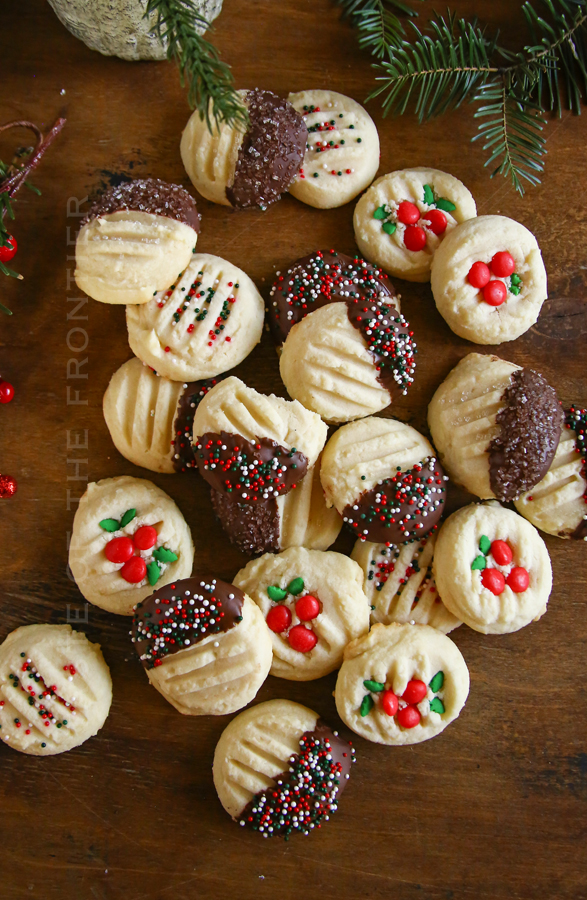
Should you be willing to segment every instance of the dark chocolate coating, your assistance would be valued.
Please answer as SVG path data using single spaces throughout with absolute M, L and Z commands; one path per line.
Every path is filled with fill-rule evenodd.
M 232 185 L 226 187 L 226 196 L 233 207 L 244 208 L 257 206 L 264 208 L 279 199 L 281 193 L 288 189 L 302 164 L 306 148 L 307 128 L 304 119 L 287 100 L 282 99 L 270 91 L 255 89 L 247 92 L 245 100 L 249 112 L 250 124 L 240 147 Z
M 93 204 L 81 222 L 81 226 L 98 217 L 124 210 L 139 211 L 176 220 L 192 227 L 198 233 L 200 229 L 200 219 L 194 199 L 183 187 L 158 179 L 149 178 L 135 180 L 111 187 Z
M 576 540 L 587 540 L 587 517 L 584 517 L 575 530 L 570 535 L 571 539 Z
M 537 484 L 546 474 L 556 453 L 563 423 L 563 411 L 555 390 L 549 385 L 541 375 L 528 368 L 514 371 L 509 384 L 502 397 L 503 406 L 496 418 L 501 433 L 489 444 L 489 474 L 491 488 L 496 498 L 503 502 L 513 501 Z
M 210 488 L 212 504 L 220 522 L 232 543 L 248 555 L 257 555 L 267 552 L 278 552 L 280 548 L 279 541 L 280 529 L 279 524 L 280 518 L 276 499 L 261 500 L 253 504 L 238 503 L 228 495 Z
M 196 462 L 192 443 L 193 421 L 197 407 L 208 391 L 222 380 L 224 376 L 188 383 L 179 399 L 173 426 L 174 446 L 173 466 L 177 472 L 184 472 L 188 469 L 196 469 Z

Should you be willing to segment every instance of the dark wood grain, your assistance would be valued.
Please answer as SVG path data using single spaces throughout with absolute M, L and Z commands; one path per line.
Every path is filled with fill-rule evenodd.
M 161 900 L 229 897 L 292 900 L 326 897 L 413 900 L 448 900 L 452 898 L 570 900 L 586 897 L 585 814 L 587 760 L 585 725 L 586 548 L 547 537 L 556 582 L 546 617 L 517 634 L 485 637 L 462 627 L 454 636 L 471 669 L 471 695 L 460 719 L 432 742 L 394 750 L 356 740 L 359 760 L 335 819 L 312 838 L 267 843 L 233 825 L 217 801 L 210 774 L 214 746 L 228 719 L 181 717 L 150 687 L 128 640 L 129 621 L 87 606 L 67 573 L 67 542 L 76 504 L 88 481 L 123 473 L 151 478 L 178 502 L 194 532 L 197 570 L 231 579 L 245 558 L 227 543 L 211 512 L 205 485 L 196 477 L 156 476 L 133 466 L 115 452 L 102 417 L 101 400 L 111 374 L 129 356 L 123 310 L 90 301 L 76 310 L 72 255 L 77 218 L 68 214 L 68 201 L 92 195 L 119 173 L 160 176 L 189 186 L 179 156 L 179 136 L 190 112 L 172 64 L 128 63 L 94 54 L 66 31 L 43 0 L 3 0 L 0 10 L 1 121 L 25 117 L 48 127 L 61 111 L 68 116 L 67 126 L 35 175 L 43 197 L 20 193 L 15 227 L 22 284 L 2 278 L 2 301 L 14 309 L 14 318 L 0 320 L 0 373 L 15 385 L 16 400 L 0 409 L 0 470 L 18 478 L 18 496 L 1 504 L 2 574 L 0 640 L 19 624 L 64 621 L 88 613 L 81 627 L 102 646 L 115 683 L 112 711 L 101 734 L 74 751 L 49 759 L 28 758 L 0 745 L 2 856 L 0 895 L 7 900 Z M 537 326 L 498 353 L 522 365 L 531 364 L 556 386 L 563 401 L 587 402 L 585 351 L 587 272 L 585 190 L 586 117 L 565 116 L 547 126 L 549 156 L 543 184 L 522 201 L 505 182 L 487 178 L 481 148 L 468 142 L 474 127 L 467 108 L 419 128 L 411 117 L 389 122 L 371 105 L 382 139 L 381 173 L 409 165 L 430 165 L 453 172 L 474 192 L 480 213 L 503 213 L 522 221 L 537 234 L 550 278 L 550 299 Z M 373 84 L 370 64 L 328 0 L 227 0 L 214 37 L 242 86 L 262 86 L 283 94 L 309 87 L 331 87 L 363 101 Z M 226 257 L 246 270 L 265 292 L 276 269 L 322 245 L 353 251 L 352 204 L 338 210 L 318 212 L 288 197 L 265 212 L 236 213 L 203 201 L 199 249 Z M 393 414 L 424 429 L 426 406 L 439 382 L 472 345 L 452 334 L 435 310 L 429 286 L 402 284 L 403 305 L 421 346 L 416 384 Z M 336 724 L 332 677 L 300 684 L 269 678 L 257 699 L 284 697 L 303 702 Z M 284 394 L 273 349 L 267 337 L 236 373 L 257 389 Z M 516 42 L 520 18 L 517 5 L 505 0 L 454 3 L 459 14 L 477 14 Z M 68 359 L 86 359 L 87 379 L 68 379 Z M 67 404 L 67 390 L 79 391 L 80 405 Z M 452 491 L 452 506 L 467 502 L 463 492 Z M 3 137 L 0 157 L 9 158 L 12 148 Z

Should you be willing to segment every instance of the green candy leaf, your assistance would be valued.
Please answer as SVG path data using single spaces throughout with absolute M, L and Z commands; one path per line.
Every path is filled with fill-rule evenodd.
M 451 212 L 456 209 L 456 205 L 451 201 L 445 198 L 439 198 L 436 202 L 437 208 L 446 212 Z
M 361 703 L 360 710 L 360 714 L 362 718 L 368 715 L 372 709 L 374 705 L 374 701 L 370 694 L 366 694 Z
M 518 285 L 522 283 L 522 280 L 520 276 L 515 273 L 513 275 L 512 273 L 510 280 L 512 285 Z
M 384 206 L 381 206 L 375 210 L 373 214 L 373 218 L 380 220 L 382 220 L 386 218 L 387 214 L 386 210 Z
M 304 588 L 304 580 L 300 577 L 296 577 L 288 584 L 287 588 L 288 592 L 295 596 L 301 593 Z
M 277 586 L 272 586 L 267 587 L 267 593 L 270 599 L 277 602 L 280 602 L 286 599 L 287 591 Z
M 161 575 L 161 569 L 157 562 L 153 561 L 147 565 L 147 575 L 149 583 L 152 587 L 156 584 Z
M 363 683 L 367 690 L 376 693 L 381 692 L 385 690 L 385 685 L 379 682 L 371 680 L 365 680 Z
M 137 511 L 133 508 L 126 511 L 121 520 L 121 527 L 123 528 L 131 522 L 136 516 Z
M 393 222 L 386 222 L 381 226 L 386 234 L 391 235 L 395 232 L 397 228 L 397 224 Z
M 104 530 L 108 532 L 114 532 L 120 529 L 121 526 L 119 521 L 112 518 L 107 518 L 99 522 L 99 526 Z
M 472 570 L 482 570 L 486 568 L 487 564 L 486 557 L 483 555 L 478 555 L 474 560 L 471 566 Z
M 511 285 L 509 289 L 510 292 L 515 295 L 519 295 L 521 291 L 520 287 L 516 285 Z
M 172 562 L 178 560 L 178 555 L 164 547 L 161 547 L 153 551 L 153 557 L 157 560 L 161 562 Z
M 443 671 L 438 671 L 433 677 L 429 683 L 429 686 L 434 693 L 437 693 L 443 687 L 444 681 L 444 675 Z
M 424 188 L 424 202 L 429 205 L 433 205 L 435 201 L 434 198 L 434 192 L 431 186 L 425 183 Z
M 486 535 L 482 535 L 479 542 L 479 547 L 482 553 L 486 555 L 488 554 L 491 548 L 491 543 L 490 539 Z
M 439 714 L 443 714 L 445 711 L 445 707 L 442 701 L 439 697 L 434 697 L 430 703 L 430 710 Z

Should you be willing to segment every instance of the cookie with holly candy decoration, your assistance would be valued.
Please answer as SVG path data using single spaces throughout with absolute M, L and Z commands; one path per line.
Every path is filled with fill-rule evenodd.
M 194 548 L 190 531 L 180 510 L 169 496 L 149 481 L 128 476 L 121 476 L 90 483 L 80 502 L 74 519 L 69 551 L 69 566 L 82 595 L 90 602 L 109 611 L 123 615 L 132 615 L 134 606 L 150 594 L 157 583 L 163 584 L 190 575 L 193 563 Z
M 552 585 L 552 572 L 549 554 L 541 537 L 532 525 L 516 513 L 503 507 L 495 501 L 465 507 L 452 514 L 441 527 L 438 535 L 434 560 L 434 573 L 439 590 L 448 609 L 474 630 L 487 634 L 513 633 L 545 614 Z
M 261 340 L 264 317 L 264 302 L 251 279 L 240 269 L 223 259 L 209 254 L 194 254 L 187 268 L 143 304 L 127 306 L 126 317 L 130 347 L 136 356 L 155 369 L 158 373 L 176 381 L 192 381 L 214 377 L 238 365 Z
M 288 700 L 273 700 L 256 705 L 236 717 L 223 732 L 215 750 L 213 769 L 214 784 L 221 804 L 239 825 L 253 830 L 265 837 L 284 837 L 286 841 L 291 834 L 309 834 L 316 828 L 320 828 L 338 808 L 338 800 L 349 778 L 351 765 L 355 760 L 354 749 L 310 709 Z
M 433 559 L 436 534 L 431 534 L 424 538 L 402 544 L 365 542 L 358 540 L 353 549 L 351 556 L 363 569 L 363 588 L 371 607 L 371 622 L 387 625 L 393 622 L 430 625 L 447 634 L 460 625 L 461 621 L 452 614 L 443 604 L 433 576 Z
M 288 100 L 304 119 L 308 133 L 305 152 L 301 168 L 289 190 L 297 199 L 313 207 L 328 209 L 341 206 L 354 198 L 372 182 L 379 166 L 380 152 L 379 137 L 375 124 L 365 109 L 353 99 L 337 92 L 320 89 L 313 89 L 290 94 Z
M 515 502 L 516 509 L 535 526 L 545 532 L 559 537 L 587 541 L 587 409 L 574 405 L 564 411 L 564 426 L 554 459 L 544 478 L 529 491 L 522 494 Z
M 0 739 L 14 749 L 31 755 L 46 756 L 62 753 L 80 745 L 101 730 L 108 715 L 112 699 L 112 684 L 109 670 L 98 644 L 91 643 L 83 633 L 75 631 L 68 625 L 35 624 L 16 628 L 0 646 Z
M 217 579 L 195 576 L 164 585 L 136 606 L 134 613 L 131 637 L 150 682 L 180 713 L 187 715 L 222 715 L 235 712 L 252 701 L 269 673 L 272 654 L 271 639 L 262 615 L 255 603 L 236 586 Z
M 362 573 L 358 565 L 343 554 L 310 550 L 296 546 L 278 554 L 267 554 L 251 562 L 236 575 L 235 584 L 250 595 L 260 608 L 272 636 L 273 650 L 272 675 L 290 680 L 307 681 L 327 675 L 341 664 L 345 645 L 351 640 L 367 632 L 369 627 L 369 606 L 362 588 Z
M 196 244 L 200 227 L 200 219 L 193 197 L 180 186 L 152 178 L 135 180 L 110 188 L 96 201 L 82 220 L 76 243 L 76 260 L 75 279 L 78 287 L 95 300 L 115 304 L 142 304 L 148 302 L 156 292 L 166 290 L 189 263 Z
M 267 90 L 254 89 L 238 91 L 249 114 L 249 125 L 243 132 L 237 125 L 217 124 L 209 130 L 207 119 L 195 109 L 183 132 L 180 147 L 182 160 L 188 175 L 199 193 L 212 202 L 240 209 L 254 207 L 263 209 L 280 198 L 281 194 L 288 189 L 302 164 L 306 145 L 307 129 L 303 118 L 288 101 Z
M 322 457 L 321 478 L 327 503 L 335 506 L 357 538 L 363 541 L 397 544 L 420 539 L 436 529 L 445 504 L 447 479 L 430 443 L 412 427 L 393 419 L 370 417 L 340 428 L 328 441 Z
M 473 197 L 464 184 L 452 175 L 435 169 L 419 167 L 396 171 L 383 176 L 374 183 L 358 202 L 354 214 L 354 227 L 357 244 L 363 256 L 393 276 L 416 282 L 429 281 L 432 258 L 443 241 L 457 225 L 476 216 L 476 205 Z
M 390 745 L 403 745 L 419 743 L 440 734 L 460 713 L 469 693 L 469 672 L 461 652 L 448 636 L 428 625 L 393 623 L 389 625 L 375 624 L 369 634 L 350 643 L 345 650 L 344 661 L 338 676 L 335 692 L 337 710 L 341 718 L 353 731 L 370 741 Z
M 563 420 L 563 412 L 555 391 L 540 374 L 494 356 L 471 353 L 462 359 L 436 391 L 428 408 L 428 422 L 434 443 L 450 476 L 472 493 L 483 499 L 495 498 L 504 502 L 513 501 L 540 481 L 549 469 L 559 442 Z

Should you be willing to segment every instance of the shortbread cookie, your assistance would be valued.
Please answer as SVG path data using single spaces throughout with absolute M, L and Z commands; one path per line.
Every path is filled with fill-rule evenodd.
M 327 503 L 335 506 L 358 538 L 363 541 L 399 543 L 422 538 L 436 528 L 444 507 L 446 495 L 446 478 L 430 443 L 412 427 L 396 420 L 372 417 L 342 427 L 330 438 L 323 453 L 321 475 Z
M 289 187 L 303 162 L 307 136 L 307 130 L 304 120 L 289 102 L 266 90 L 255 89 L 238 91 L 249 114 L 249 124 L 245 133 L 232 124 L 213 125 L 212 134 L 205 119 L 196 109 L 188 122 L 182 136 L 180 148 L 183 163 L 192 182 L 201 195 L 213 202 L 237 208 L 258 207 L 263 209 L 278 199 Z
M 290 188 L 290 193 L 299 200 L 311 206 L 324 209 L 341 206 L 354 198 L 372 182 L 379 166 L 380 150 L 378 133 L 374 122 L 365 109 L 353 99 L 337 92 L 319 89 L 313 89 L 290 94 L 288 100 L 303 117 L 307 127 L 308 135 L 302 166 Z
M 215 751 L 213 769 L 214 783 L 222 806 L 241 826 L 250 828 L 266 837 L 281 836 L 287 840 L 292 833 L 308 834 L 328 820 L 338 807 L 338 799 L 349 777 L 351 764 L 355 759 L 352 745 L 344 741 L 319 718 L 318 714 L 299 704 L 286 700 L 270 700 L 247 710 L 231 721 L 221 736 Z
M 121 476 L 90 483 L 80 502 L 74 520 L 69 552 L 69 565 L 80 591 L 88 601 L 111 612 L 132 616 L 134 605 L 151 594 L 155 583 L 166 583 L 188 576 L 192 571 L 194 548 L 190 531 L 179 509 L 167 494 L 149 481 L 128 476 Z
M 350 643 L 345 650 L 344 661 L 338 676 L 335 692 L 337 711 L 344 722 L 359 735 L 370 741 L 390 745 L 405 745 L 419 743 L 439 734 L 458 716 L 467 698 L 469 689 L 469 673 L 461 652 L 448 636 L 429 625 L 393 624 L 387 625 L 375 624 L 369 634 Z
M 398 545 L 357 541 L 350 557 L 362 567 L 364 575 L 363 588 L 371 606 L 371 622 L 387 625 L 393 622 L 429 625 L 446 634 L 460 625 L 461 621 L 448 611 L 440 597 L 432 571 L 436 535 L 430 535 L 425 538 Z
M 367 633 L 369 626 L 369 605 L 362 587 L 362 571 L 356 563 L 339 553 L 314 551 L 298 546 L 277 554 L 268 553 L 251 562 L 236 575 L 234 582 L 257 603 L 271 632 L 273 645 L 272 675 L 295 681 L 305 681 L 323 677 L 340 666 L 345 646 L 353 639 Z
M 136 607 L 131 634 L 133 642 L 152 685 L 180 712 L 187 715 L 222 715 L 232 713 L 247 705 L 253 699 L 269 673 L 272 654 L 271 638 L 260 611 L 250 598 L 235 586 L 215 578 L 190 577 L 167 585 L 159 589 Z
M 446 236 L 459 224 L 476 216 L 476 205 L 473 197 L 465 185 L 452 175 L 435 169 L 420 167 L 392 172 L 379 178 L 357 203 L 354 214 L 354 226 L 356 242 L 361 252 L 366 258 L 394 276 L 416 282 L 429 281 L 432 257 Z
M 450 232 L 432 258 L 431 287 L 438 310 L 452 330 L 459 336 L 480 344 L 497 344 L 515 339 L 528 330 L 537 320 L 543 303 L 547 296 L 547 278 L 539 247 L 534 235 L 521 224 L 504 216 L 492 215 L 473 218 L 459 225 Z
M 439 590 L 448 609 L 473 629 L 486 634 L 498 634 L 514 632 L 538 619 L 545 613 L 552 586 L 552 571 L 547 549 L 536 529 L 517 513 L 502 507 L 495 501 L 463 507 L 450 516 L 439 531 L 434 560 L 434 571 Z
M 98 644 L 90 643 L 83 633 L 74 631 L 69 625 L 37 624 L 16 628 L 0 646 L 0 739 L 15 749 L 31 755 L 47 756 L 65 752 L 83 743 L 101 729 L 109 712 L 112 699 L 112 684 L 109 670 Z
M 494 356 L 471 353 L 462 359 L 436 391 L 429 406 L 428 421 L 433 441 L 451 478 L 482 499 L 495 498 L 505 502 L 514 500 L 539 482 L 547 472 L 556 452 L 563 422 L 563 413 L 556 393 L 538 373 Z
M 192 196 L 180 186 L 157 179 L 139 179 L 108 189 L 90 209 L 82 220 L 76 243 L 76 260 L 75 279 L 78 287 L 95 300 L 115 304 L 143 304 L 150 300 L 155 292 L 165 290 L 188 264 L 194 252 L 200 227 L 200 218 Z
M 565 410 L 565 423 L 554 459 L 544 478 L 529 491 L 521 495 L 515 502 L 518 512 L 543 531 L 564 538 L 587 541 L 587 409 L 573 406 Z
M 271 289 L 268 311 L 269 326 L 276 345 L 280 349 L 294 325 L 315 310 L 334 302 L 353 304 L 357 301 L 393 304 L 400 312 L 400 299 L 387 275 L 358 256 L 350 257 L 332 250 L 319 250 L 294 262 L 285 273 L 276 272 L 277 277 Z
M 238 365 L 261 340 L 264 317 L 264 302 L 251 279 L 240 269 L 223 259 L 207 254 L 195 254 L 186 269 L 168 289 L 158 292 L 144 305 L 127 306 L 126 314 L 129 344 L 136 356 L 151 366 L 160 374 L 177 381 L 192 381 L 214 377 Z

